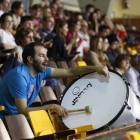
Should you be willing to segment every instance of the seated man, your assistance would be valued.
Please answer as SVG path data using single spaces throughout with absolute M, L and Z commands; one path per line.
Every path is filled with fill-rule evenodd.
M 99 36 L 104 37 L 108 37 L 106 36 L 110 35 L 110 28 L 109 27 L 105 25 L 101 25 L 99 28 Z
M 0 0 L 0 8 L 1 6 L 0 12 L 0 16 L 5 13 L 8 13 L 11 9 L 11 0 Z
M 84 55 L 86 55 L 90 47 L 90 38 L 88 34 L 88 25 L 87 21 L 83 20 L 81 22 L 81 28 L 79 32 L 78 33 L 79 37 L 82 39 L 82 44 L 84 48 Z
M 107 37 L 109 42 L 109 46 L 108 50 L 104 52 L 107 56 L 108 57 L 111 64 L 113 67 L 116 58 L 118 54 L 116 50 L 118 49 L 119 43 L 117 38 L 115 34 L 112 34 Z
M 20 114 L 24 114 L 26 116 L 29 111 L 42 110 L 55 110 L 60 116 L 64 116 L 67 114 L 67 110 L 65 108 L 55 104 L 51 104 L 38 107 L 30 107 L 30 106 L 33 102 L 37 96 L 40 90 L 42 80 L 47 78 L 50 77 L 50 78 L 55 77 L 63 77 L 74 76 L 89 72 L 96 71 L 100 74 L 104 74 L 106 76 L 108 75 L 108 71 L 106 67 L 102 66 L 95 66 L 79 67 L 67 69 L 58 69 L 47 67 L 47 63 L 48 59 L 46 54 L 46 50 L 43 46 L 42 44 L 34 42 L 31 43 L 25 46 L 24 50 L 22 55 L 24 64 L 20 65 L 13 69 L 4 76 L 0 82 L 0 106 L 5 106 L 5 110 L 0 112 L 0 118 L 2 118 L 6 115 L 12 114 L 12 115 L 20 113 Z
M 133 56 L 132 55 L 131 61 L 131 65 L 132 65 L 128 70 L 124 72 L 123 76 L 125 77 L 128 82 L 129 84 L 130 82 L 130 86 L 131 88 L 138 98 L 140 98 L 140 55 L 139 53 L 137 54 Z
M 54 18 L 50 16 L 51 17 L 45 17 L 43 18 L 42 27 L 40 31 L 41 40 L 42 39 L 43 39 L 49 34 L 53 31 L 55 23 Z

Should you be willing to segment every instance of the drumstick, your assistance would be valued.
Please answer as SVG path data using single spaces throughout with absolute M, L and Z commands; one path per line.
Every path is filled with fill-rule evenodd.
M 87 113 L 91 113 L 92 112 L 92 108 L 89 106 L 87 106 L 83 109 L 72 110 L 68 110 L 69 114 L 70 112 L 74 112 L 85 111 Z

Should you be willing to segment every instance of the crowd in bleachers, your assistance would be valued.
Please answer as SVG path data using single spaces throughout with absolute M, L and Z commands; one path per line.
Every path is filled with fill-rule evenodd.
M 113 22 L 112 20 L 108 18 L 106 14 L 101 16 L 102 9 L 99 9 L 91 4 L 87 5 L 84 13 L 68 11 L 62 8 L 60 0 L 42 0 L 40 4 L 36 4 L 30 7 L 30 12 L 28 16 L 24 9 L 22 2 L 16 1 L 11 4 L 11 0 L 0 0 L 1 9 L 0 14 L 1 18 L 0 19 L 1 26 L 0 33 L 0 49 L 1 51 L 0 56 L 1 70 L 0 77 L 2 78 L 9 71 L 22 63 L 21 56 L 25 45 L 32 42 L 38 42 L 42 43 L 45 47 L 47 51 L 47 55 L 50 60 L 57 61 L 85 61 L 87 65 L 95 65 L 106 66 L 110 69 L 113 69 L 122 75 L 126 75 L 127 71 L 130 67 L 139 73 L 139 67 L 137 66 L 138 62 L 139 56 L 135 56 L 135 61 L 133 61 L 132 68 L 131 65 L 131 57 L 132 53 L 129 51 L 124 49 L 124 47 L 121 47 L 124 41 L 128 40 L 128 36 L 124 26 Z M 126 76 L 129 83 L 131 83 L 131 87 L 135 94 L 140 98 L 139 80 L 138 82 L 136 78 L 136 85 L 132 82 L 134 77 Z M 46 80 L 44 85 L 53 85 L 51 86 L 54 90 L 54 85 L 60 85 L 60 83 L 54 79 L 49 79 L 48 81 Z M 16 52 L 17 57 L 13 56 Z M 6 55 L 10 53 L 10 56 Z
M 62 93 L 66 87 L 76 76 L 95 71 L 99 74 L 105 76 L 105 80 L 110 78 L 108 69 L 113 72 L 119 75 L 126 83 L 130 83 L 130 86 L 134 93 L 135 100 L 139 105 L 140 93 L 140 54 L 128 47 L 128 44 L 134 44 L 134 36 L 129 34 L 123 25 L 115 22 L 108 18 L 106 14 L 102 15 L 102 9 L 100 9 L 91 4 L 85 6 L 85 13 L 70 11 L 62 8 L 61 0 L 41 0 L 40 4 L 35 4 L 29 7 L 29 13 L 26 13 L 23 3 L 19 1 L 15 1 L 11 4 L 11 0 L 0 0 L 0 138 L 9 139 L 9 135 L 14 139 L 22 139 L 33 138 L 34 136 L 31 131 L 29 124 L 31 124 L 36 137 L 48 134 L 54 134 L 56 139 L 56 132 L 68 129 L 58 120 L 58 115 L 64 117 L 68 114 L 68 109 L 70 109 L 57 104 L 64 96 L 62 98 Z M 83 90 L 73 101 L 79 102 L 77 98 L 80 98 L 83 93 Z M 52 131 L 48 122 L 53 122 L 53 126 L 56 130 Z M 123 118 L 128 121 L 129 115 L 128 114 Z M 125 84 L 128 93 L 128 84 Z M 130 108 L 126 102 L 124 102 L 125 105 Z M 50 112 L 56 113 L 58 114 L 52 114 L 52 118 Z M 135 122 L 139 118 L 134 117 Z M 82 136 L 85 132 L 80 128 L 82 131 Z M 90 128 L 86 128 L 84 131 L 88 130 Z M 110 97 L 109 101 L 113 101 Z M 125 124 L 122 121 L 122 126 Z M 47 117 L 49 113 L 49 117 L 47 120 Z M 88 90 L 85 87 L 84 90 Z M 88 102 L 86 98 L 86 104 Z M 139 36 L 137 31 L 136 34 Z M 9 134 L 6 132 L 8 130 Z M 28 119 L 29 125 L 27 122 Z M 5 125 L 6 129 L 3 126 Z

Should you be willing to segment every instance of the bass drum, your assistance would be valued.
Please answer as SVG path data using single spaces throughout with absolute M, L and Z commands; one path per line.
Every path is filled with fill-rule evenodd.
M 92 109 L 92 113 L 81 112 L 77 112 L 69 113 L 66 117 L 62 118 L 61 119 L 62 123 L 69 129 L 81 126 L 93 124 L 94 126 L 94 130 L 89 131 L 89 133 L 96 132 L 110 126 L 110 128 L 116 127 L 119 126 L 115 124 L 116 120 L 121 116 L 122 113 L 123 117 L 123 118 L 128 117 L 127 121 L 123 123 L 119 121 L 121 125 L 128 124 L 136 122 L 136 117 L 131 113 L 133 112 L 129 110 L 125 107 L 128 105 L 129 93 L 129 89 L 126 82 L 123 80 L 122 76 L 115 72 L 111 70 L 110 70 L 108 78 L 102 75 L 100 75 L 95 72 L 82 75 L 78 77 L 68 85 L 61 96 L 59 101 L 60 105 L 64 107 L 68 110 L 73 110 L 82 109 L 86 107 L 86 106 L 90 106 Z M 127 119 L 122 119 L 125 120 Z

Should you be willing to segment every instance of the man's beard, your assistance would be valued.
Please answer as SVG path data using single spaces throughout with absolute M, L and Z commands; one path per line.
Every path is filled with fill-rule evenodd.
M 34 70 L 38 73 L 46 71 L 44 70 L 46 69 L 44 69 L 39 65 L 42 65 L 37 62 L 39 61 L 34 60 L 33 65 Z

